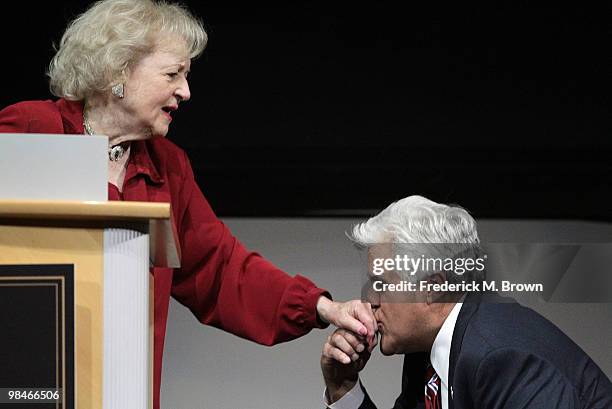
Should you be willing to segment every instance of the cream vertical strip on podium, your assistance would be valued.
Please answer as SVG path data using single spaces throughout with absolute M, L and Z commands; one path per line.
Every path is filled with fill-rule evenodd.
M 152 352 L 149 334 L 150 312 L 150 284 L 148 235 L 134 230 L 112 228 L 104 230 L 104 346 L 103 409 L 125 408 L 136 409 L 148 409 L 152 403 L 150 369 Z

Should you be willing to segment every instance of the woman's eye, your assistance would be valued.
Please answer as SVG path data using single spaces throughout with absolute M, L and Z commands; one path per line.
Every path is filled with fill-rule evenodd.
M 178 74 L 178 72 L 174 72 L 166 74 L 171 78 L 175 78 Z

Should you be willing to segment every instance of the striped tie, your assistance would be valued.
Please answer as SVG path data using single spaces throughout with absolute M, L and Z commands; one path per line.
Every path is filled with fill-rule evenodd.
M 440 379 L 431 364 L 427 367 L 425 378 L 426 382 L 425 387 L 425 409 L 441 409 L 442 407 L 440 397 L 440 390 L 441 386 Z

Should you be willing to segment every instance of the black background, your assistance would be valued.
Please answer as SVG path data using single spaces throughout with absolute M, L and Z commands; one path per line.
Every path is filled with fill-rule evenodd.
M 461 204 L 478 217 L 517 218 L 565 218 L 610 220 L 609 185 L 611 166 L 610 78 L 612 71 L 612 12 L 605 3 L 549 5 L 528 1 L 473 6 L 436 2 L 429 5 L 369 3 L 305 2 L 273 5 L 186 1 L 187 6 L 204 20 L 209 34 L 209 45 L 203 56 L 193 64 L 191 79 L 192 100 L 178 111 L 168 136 L 189 153 L 200 186 L 219 215 L 269 215 L 366 215 L 410 194 L 422 194 L 434 200 Z M 44 72 L 67 21 L 86 8 L 88 2 L 69 1 L 58 4 L 15 2 L 13 11 L 2 15 L 3 54 L 1 107 L 20 100 L 50 98 Z

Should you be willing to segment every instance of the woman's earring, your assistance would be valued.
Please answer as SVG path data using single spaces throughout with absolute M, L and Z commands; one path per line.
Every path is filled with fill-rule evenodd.
M 117 97 L 121 99 L 122 98 L 124 98 L 124 85 L 125 84 L 122 83 L 112 86 L 111 91 L 112 94 Z

